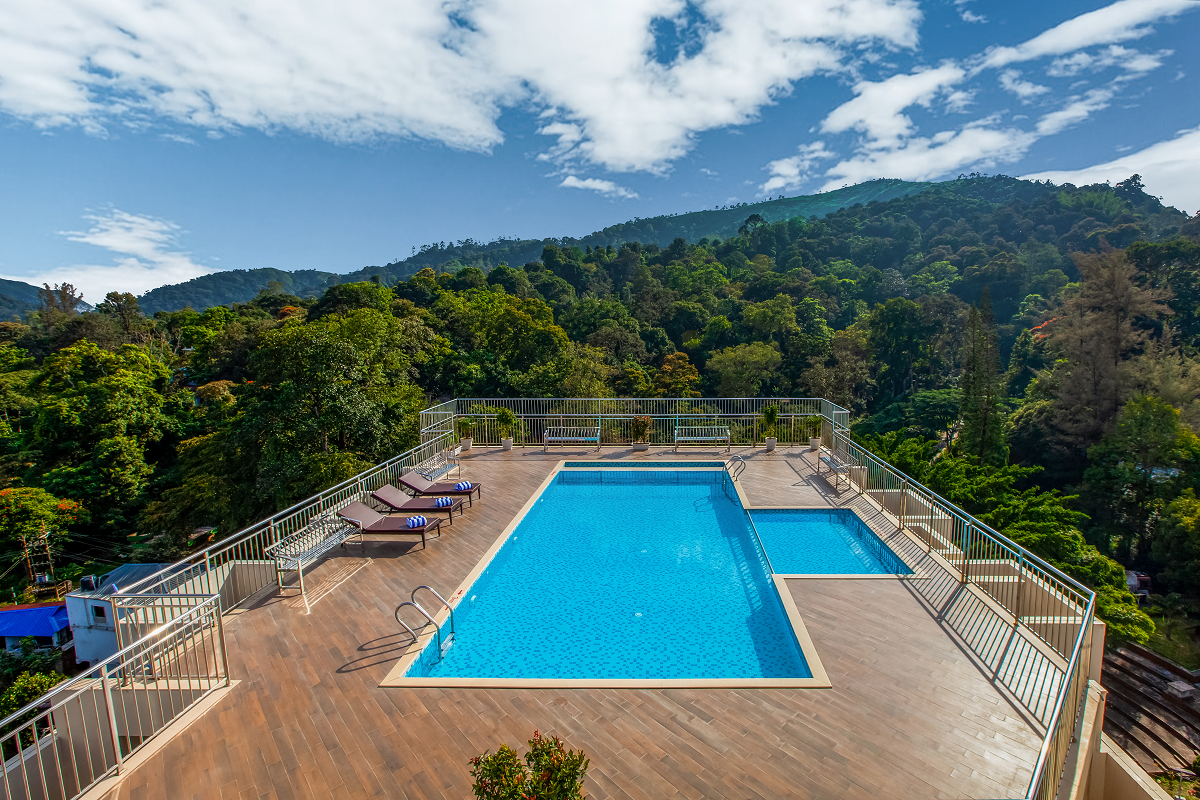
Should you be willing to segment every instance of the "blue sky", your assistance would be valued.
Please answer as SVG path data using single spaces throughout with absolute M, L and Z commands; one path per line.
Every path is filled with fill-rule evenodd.
M 820 191 L 881 176 L 926 181 L 976 171 L 1086 182 L 1143 174 L 1148 190 L 1191 214 L 1200 208 L 1199 0 L 1004 2 L 988 0 L 619 0 L 585 5 L 536 0 L 227 0 L 15 0 L 0 7 L 0 275 L 33 282 L 70 280 L 94 303 L 108 290 L 140 292 L 220 269 L 267 267 L 344 272 L 404 257 L 423 243 L 470 237 L 580 235 L 626 219 Z

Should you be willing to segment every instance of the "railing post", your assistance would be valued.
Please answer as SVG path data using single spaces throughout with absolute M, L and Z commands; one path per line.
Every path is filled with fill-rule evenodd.
M 124 769 L 121 749 L 115 715 L 115 710 L 112 698 L 111 682 L 108 673 L 108 667 L 104 665 L 101 669 L 102 685 L 106 711 L 108 717 L 116 764 L 117 773 L 122 774 Z
M 969 581 L 970 547 L 970 538 L 972 527 L 970 521 L 966 521 L 964 529 L 962 551 L 963 556 L 961 568 L 961 581 L 964 585 Z
M 927 530 L 927 554 L 931 553 L 932 549 L 932 542 L 934 535 L 934 530 L 933 526 L 934 520 L 934 506 L 932 496 L 927 496 L 926 500 L 929 510 L 929 524 Z
M 899 515 L 900 528 L 902 532 L 905 528 L 905 522 L 907 501 L 908 489 L 908 484 L 907 480 L 901 480 L 901 491 Z
M 230 686 L 230 679 L 226 646 L 223 628 L 223 616 L 218 608 L 215 613 L 221 660 L 221 664 L 224 675 L 224 685 Z
M 1016 596 L 1014 606 L 1014 628 L 1019 627 L 1020 623 L 1022 598 L 1023 593 L 1024 581 L 1023 552 L 1018 551 L 1017 568 L 1017 583 Z

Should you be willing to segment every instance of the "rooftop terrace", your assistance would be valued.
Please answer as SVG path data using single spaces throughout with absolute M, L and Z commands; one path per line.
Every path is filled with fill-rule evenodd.
M 616 447 L 480 447 L 462 453 L 461 476 L 484 485 L 484 496 L 426 546 L 367 534 L 365 548 L 336 549 L 307 573 L 307 602 L 291 590 L 279 593 L 267 547 L 445 449 L 462 408 L 452 402 L 423 413 L 422 447 L 264 521 L 112 597 L 125 651 L 51 696 L 50 708 L 4 740 L 9 797 L 75 797 L 90 785 L 104 797 L 469 797 L 468 759 L 503 743 L 519 745 L 537 729 L 589 754 L 588 796 L 597 798 L 952 797 L 990 798 L 1055 797 L 1088 679 L 1091 598 L 1050 567 L 856 448 L 845 433 L 845 413 L 824 401 L 785 401 L 777 451 L 736 443 L 759 441 L 757 401 L 726 401 L 717 415 L 733 427 L 733 448 L 652 446 L 644 453 Z M 422 583 L 451 596 L 561 460 L 603 461 L 618 466 L 649 462 L 725 460 L 730 454 L 746 461 L 738 483 L 750 507 L 851 507 L 914 571 L 914 575 L 870 579 L 787 579 L 784 585 L 798 609 L 832 688 L 574 688 L 568 689 L 404 688 L 379 685 L 413 644 L 393 612 Z M 653 403 L 654 437 L 663 443 L 671 426 L 698 424 L 678 413 L 684 401 L 496 401 L 558 404 L 556 424 L 600 424 L 605 442 L 628 440 L 629 409 L 589 410 L 588 403 Z M 839 493 L 807 445 L 810 435 L 822 438 L 821 454 L 848 465 Z M 518 407 L 528 432 L 552 423 L 535 405 Z M 498 442 L 486 416 L 476 440 Z M 522 609 L 514 609 L 514 630 L 521 632 Z
M 195 797 L 467 797 L 471 793 L 466 761 L 485 750 L 524 741 L 535 728 L 561 737 L 590 756 L 589 795 L 597 798 L 734 797 L 1016 797 L 1025 794 L 1045 731 L 1038 717 L 1055 685 L 1049 682 L 1035 699 L 1018 700 L 998 671 L 1000 650 L 1009 645 L 1004 660 L 1045 657 L 990 609 L 874 506 L 851 491 L 837 495 L 815 472 L 814 453 L 744 451 L 749 466 L 739 480 L 753 506 L 852 506 L 900 555 L 930 576 L 923 580 L 792 580 L 788 583 L 834 688 L 822 690 L 605 690 L 387 689 L 377 686 L 410 644 L 393 619 L 394 606 L 418 584 L 429 583 L 449 594 L 462 580 L 560 459 L 594 457 L 583 449 L 569 447 L 543 454 L 541 448 L 473 450 L 464 455 L 464 476 L 488 486 L 485 498 L 426 548 L 393 541 L 369 541 L 365 552 L 331 556 L 311 574 L 312 613 L 296 598 L 270 589 L 225 620 L 230 675 L 243 683 L 126 777 L 121 797 L 177 797 L 179 786 Z M 602 452 L 603 461 L 713 459 L 704 448 L 676 456 L 664 447 L 644 453 Z

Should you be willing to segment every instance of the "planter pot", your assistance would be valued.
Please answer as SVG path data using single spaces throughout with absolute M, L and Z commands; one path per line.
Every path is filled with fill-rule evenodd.
M 463 437 L 460 442 L 461 448 L 464 451 L 468 451 L 472 448 L 473 440 L 471 437 Z
M 809 442 L 810 450 L 815 452 L 820 450 L 822 441 L 820 437 L 816 437 L 814 438 L 810 438 Z
M 775 449 L 777 442 L 777 437 L 765 437 L 765 449 L 768 453 Z
M 513 442 L 513 438 L 502 438 L 501 441 L 502 451 L 508 451 L 512 449 Z
M 631 445 L 633 451 L 638 452 L 643 451 L 647 451 L 650 443 L 642 442 L 635 442 Z

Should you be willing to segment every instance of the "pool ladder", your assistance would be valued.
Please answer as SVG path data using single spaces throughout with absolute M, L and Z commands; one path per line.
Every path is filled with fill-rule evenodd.
M 401 610 L 406 607 L 413 607 L 434 627 L 438 643 L 438 659 L 442 658 L 445 652 L 453 643 L 455 633 L 454 610 L 446 600 L 438 592 L 428 585 L 422 585 L 415 588 L 410 595 L 410 601 L 400 602 L 395 611 L 395 617 L 398 623 L 413 637 L 414 641 L 419 639 L 418 634 L 406 623 L 400 618 Z M 442 629 L 435 620 L 416 600 L 417 592 L 423 589 L 427 590 L 434 595 L 449 612 L 450 634 L 443 641 Z
M 730 476 L 731 480 L 736 481 L 738 477 L 745 469 L 746 463 L 743 457 L 739 455 L 734 455 L 726 462 L 725 467 Z

